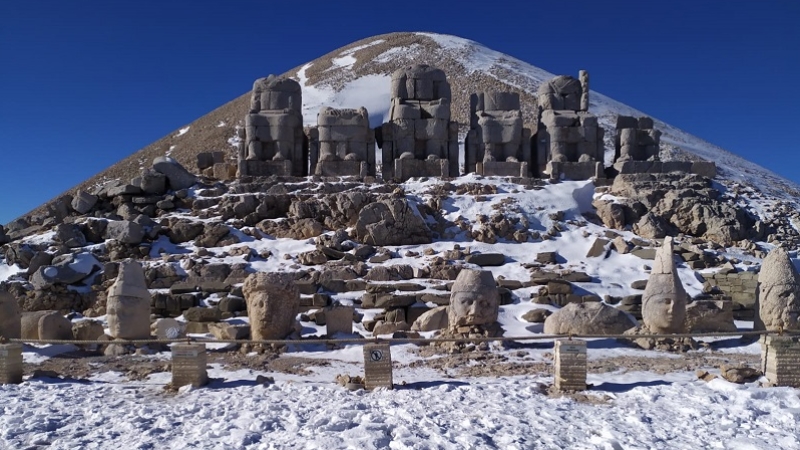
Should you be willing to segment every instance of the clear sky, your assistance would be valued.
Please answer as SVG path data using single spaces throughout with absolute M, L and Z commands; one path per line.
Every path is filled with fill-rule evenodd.
M 486 2 L 452 1 L 283 1 L 27 0 L 0 2 L 0 223 L 8 222 L 161 137 L 247 91 L 255 78 L 285 71 L 355 40 L 392 31 L 432 31 L 468 38 L 557 74 L 574 74 L 581 68 L 590 70 L 593 89 L 727 149 L 800 184 L 800 105 L 800 0 L 722 1 L 702 0 L 606 1 L 599 0 Z

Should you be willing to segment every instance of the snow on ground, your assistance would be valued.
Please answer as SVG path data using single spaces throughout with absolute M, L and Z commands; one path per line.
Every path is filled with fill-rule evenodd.
M 245 370 L 227 371 L 214 364 L 208 372 L 213 381 L 205 388 L 181 390 L 176 396 L 161 389 L 171 379 L 169 373 L 158 373 L 134 383 L 115 373 L 103 373 L 85 382 L 44 379 L 27 380 L 21 385 L 0 386 L 0 444 L 5 448 L 46 448 L 205 449 L 229 448 L 242 449 L 386 449 L 677 449 L 800 449 L 800 391 L 788 388 L 761 388 L 757 382 L 739 386 L 720 379 L 705 383 L 689 371 L 663 375 L 647 372 L 589 374 L 588 382 L 594 386 L 577 398 L 547 396 L 542 387 L 553 382 L 548 375 L 468 378 L 452 378 L 429 369 L 412 369 L 398 366 L 411 360 L 407 352 L 411 345 L 393 346 L 395 390 L 349 391 L 332 382 L 337 373 L 360 373 L 362 355 L 358 345 L 331 352 L 318 352 L 317 356 L 334 359 L 329 366 L 312 366 L 313 373 L 303 376 Z M 274 376 L 275 383 L 267 386 L 256 383 L 256 375 Z M 597 351 L 590 345 L 590 353 L 612 356 L 615 349 Z M 312 352 L 300 352 L 297 356 L 312 356 Z
M 174 137 L 179 137 L 183 135 L 189 131 L 190 127 L 191 126 L 186 126 L 188 127 L 182 128 L 179 131 Z

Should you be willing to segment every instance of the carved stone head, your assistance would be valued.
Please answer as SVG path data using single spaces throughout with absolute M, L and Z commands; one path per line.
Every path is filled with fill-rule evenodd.
M 500 297 L 493 275 L 490 271 L 464 269 L 459 274 L 452 288 L 450 304 L 448 311 L 450 327 L 491 324 L 497 321 Z

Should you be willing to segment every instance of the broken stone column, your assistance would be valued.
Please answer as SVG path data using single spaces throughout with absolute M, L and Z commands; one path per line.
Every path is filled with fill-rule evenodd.
M 652 333 L 680 333 L 685 331 L 686 307 L 688 296 L 676 271 L 672 249 L 673 241 L 672 237 L 666 237 L 661 247 L 657 249 L 652 270 L 642 297 L 642 316 L 645 327 Z
M 245 280 L 243 287 L 243 294 L 246 300 L 252 340 L 264 340 L 283 339 L 294 331 L 300 304 L 300 294 L 292 274 L 275 272 L 267 273 L 250 274 Z
M 499 308 L 500 296 L 492 272 L 483 270 L 463 269 L 457 277 L 451 289 L 451 298 L 448 310 L 448 317 L 449 327 L 453 328 L 462 326 L 487 325 L 497 322 Z
M 0 384 L 18 384 L 22 382 L 23 376 L 23 370 L 22 345 L 17 343 L 11 344 L 0 344 Z
M 0 337 L 10 339 L 21 338 L 21 313 L 16 299 L 9 293 L 0 288 Z
M 580 391 L 586 389 L 587 366 L 587 352 L 586 341 L 578 340 L 569 340 L 561 339 L 554 342 L 554 387 L 560 391 Z
M 389 344 L 367 344 L 363 346 L 363 352 L 365 364 L 365 389 L 370 390 L 380 387 L 391 389 L 393 388 L 392 364 L 390 348 Z
M 187 385 L 191 385 L 197 387 L 203 386 L 208 383 L 206 350 L 204 344 L 174 344 L 172 347 L 172 386 L 176 388 Z
M 582 92 L 580 100 L 580 111 L 589 111 L 589 76 L 588 71 L 584 70 L 579 70 L 579 78 L 582 89 Z
M 108 290 L 107 303 L 107 317 L 109 329 L 111 336 L 118 339 L 146 339 L 150 337 L 150 309 L 151 297 L 148 290 L 142 266 L 137 261 L 129 259 L 120 263 L 117 279 Z
M 758 307 L 758 320 L 767 329 L 800 330 L 800 277 L 787 251 L 782 248 L 775 248 L 764 258 L 758 278 L 759 287 L 757 299 Z
M 369 116 L 367 110 L 363 107 L 356 109 L 338 109 L 323 107 L 318 114 L 318 124 L 316 129 L 309 132 L 310 149 L 312 173 L 323 176 L 375 176 L 375 137 L 374 132 L 369 125 Z

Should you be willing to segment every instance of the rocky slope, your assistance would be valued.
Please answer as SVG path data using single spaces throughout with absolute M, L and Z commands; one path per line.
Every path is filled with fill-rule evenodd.
M 487 89 L 515 91 L 521 95 L 524 118 L 530 124 L 535 123 L 535 103 L 533 95 L 541 83 L 555 75 L 522 61 L 487 48 L 475 42 L 453 36 L 425 33 L 394 33 L 367 38 L 338 49 L 282 74 L 299 80 L 303 86 L 305 125 L 316 124 L 316 114 L 322 105 L 337 107 L 367 107 L 373 125 L 377 125 L 387 116 L 389 104 L 389 78 L 394 70 L 412 63 L 426 63 L 440 67 L 446 72 L 453 91 L 453 118 L 462 124 L 462 133 L 468 121 L 469 94 Z M 194 167 L 197 152 L 225 150 L 231 159 L 236 158 L 231 142 L 248 108 L 248 93 L 235 99 L 151 144 L 66 192 L 73 193 L 77 189 L 91 189 L 109 180 L 133 178 L 157 156 L 170 155 L 189 168 Z M 706 159 L 718 162 L 719 179 L 738 183 L 782 200 L 794 202 L 800 195 L 800 186 L 707 142 L 656 119 L 656 127 L 662 130 L 662 155 L 668 159 Z M 608 130 L 612 129 L 617 114 L 640 116 L 644 113 L 593 91 L 591 99 L 591 111 L 599 117 L 601 125 Z M 613 157 L 612 133 L 607 132 L 607 164 Z M 31 212 L 42 214 L 53 201 Z

